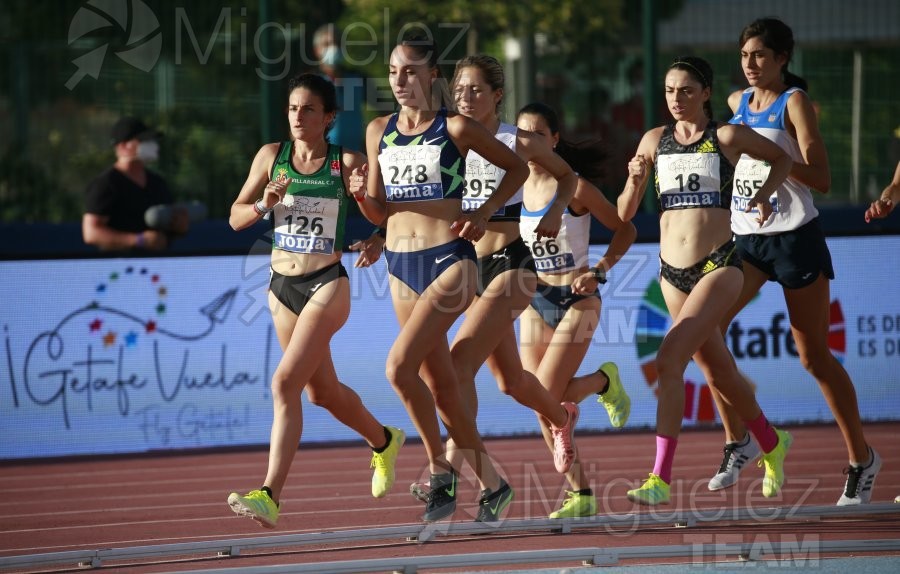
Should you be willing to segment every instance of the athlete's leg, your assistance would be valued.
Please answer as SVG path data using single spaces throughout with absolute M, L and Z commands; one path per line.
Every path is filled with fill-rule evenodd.
M 827 339 L 829 327 L 830 281 L 822 273 L 811 285 L 798 289 L 783 289 L 790 319 L 792 332 L 802 365 L 816 379 L 842 433 L 851 462 L 863 464 L 869 460 L 869 450 L 866 442 L 860 417 L 855 389 L 848 373 L 828 348 Z
M 424 444 L 432 473 L 445 473 L 447 465 L 435 405 L 435 396 L 418 375 L 418 370 L 427 355 L 437 346 L 446 344 L 446 332 L 458 316 L 435 307 L 430 300 L 425 300 L 400 280 L 390 275 L 389 279 L 393 304 L 401 329 L 389 353 L 386 363 L 386 375 L 405 407 Z M 458 278 L 458 269 L 468 263 L 460 261 L 443 274 L 453 271 Z M 429 316 L 423 321 L 422 315 Z
M 314 299 L 305 306 L 299 317 L 284 307 L 270 291 L 269 300 L 276 332 L 284 353 L 273 375 L 271 385 L 274 413 L 271 433 L 268 468 L 264 485 L 271 489 L 273 501 L 278 502 L 299 442 L 302 431 L 302 413 L 300 395 L 312 376 L 319 368 L 323 357 L 327 356 L 331 338 L 347 320 L 350 306 L 349 283 L 345 277 L 324 284 L 318 291 Z
M 746 429 L 741 418 L 717 390 L 718 385 L 714 379 L 715 375 L 705 365 L 702 357 L 694 357 L 698 365 L 704 373 L 724 427 L 726 438 L 726 443 L 735 443 L 743 440 L 747 433 Z M 737 301 L 729 310 L 721 324 L 721 332 L 725 335 L 732 321 L 737 315 L 758 293 L 768 279 L 768 275 L 745 260 L 743 266 L 744 281 L 742 289 Z M 752 384 L 739 369 L 737 374 L 745 381 L 745 385 L 752 389 Z
M 669 502 L 673 466 L 685 403 L 684 372 L 691 357 L 712 337 L 720 338 L 719 326 L 728 309 L 734 304 L 741 290 L 742 276 L 740 269 L 725 266 L 702 277 L 687 295 L 664 278 L 661 282 L 661 290 L 671 316 L 674 322 L 659 348 L 656 361 L 658 377 L 656 439 L 657 448 L 653 471 L 640 487 L 627 492 L 627 497 L 634 502 L 651 505 Z
M 547 417 L 558 426 L 566 425 L 567 413 L 545 390 L 533 374 L 524 371 L 515 340 L 514 321 L 528 305 L 534 293 L 536 278 L 533 272 L 522 269 L 513 269 L 495 277 L 483 294 L 471 305 L 452 345 L 452 354 L 463 389 L 470 389 L 467 394 L 473 414 L 477 414 L 477 399 L 474 388 L 474 378 L 480 367 L 487 361 L 501 391 L 511 396 L 521 404 Z
M 596 298 L 586 298 L 574 304 L 566 313 L 563 319 L 554 331 L 537 370 L 538 379 L 546 385 L 554 400 L 562 401 L 570 381 L 578 370 L 592 340 L 593 334 L 599 322 L 600 300 Z M 590 488 L 588 479 L 577 458 L 565 476 L 574 491 Z M 554 444 L 546 419 L 539 416 L 542 432 L 549 449 L 553 452 Z
M 463 395 L 473 415 L 477 416 L 478 407 L 475 376 L 482 365 L 487 362 L 501 391 L 511 396 L 521 404 L 549 418 L 554 425 L 562 428 L 568 420 L 568 414 L 558 401 L 554 401 L 534 375 L 524 370 L 518 352 L 513 324 L 516 319 L 528 305 L 534 293 L 536 278 L 534 273 L 525 269 L 517 268 L 502 273 L 493 279 L 481 296 L 476 298 L 466 312 L 465 319 L 459 329 L 452 345 L 451 352 Z M 448 442 L 448 455 L 455 467 L 459 468 L 459 458 L 452 440 Z
M 519 319 L 520 355 L 524 369 L 532 373 L 537 372 L 540 363 L 552 339 L 554 329 L 547 324 L 536 310 L 529 306 L 524 310 Z
M 341 382 L 336 374 L 330 350 L 326 348 L 319 367 L 310 379 L 305 391 L 310 403 L 328 410 L 337 420 L 361 435 L 372 448 L 380 448 L 386 445 L 387 440 L 383 426 L 364 405 L 358 394 L 351 388 Z
M 741 289 L 742 275 L 740 269 L 727 267 L 712 272 L 703 277 L 689 294 L 683 293 L 665 280 L 661 282 L 662 293 L 674 322 L 659 348 L 657 355 L 657 365 L 659 380 L 657 418 L 657 434 L 677 438 L 680 432 L 684 408 L 684 371 L 692 356 L 713 334 L 717 334 L 725 313 L 732 307 Z

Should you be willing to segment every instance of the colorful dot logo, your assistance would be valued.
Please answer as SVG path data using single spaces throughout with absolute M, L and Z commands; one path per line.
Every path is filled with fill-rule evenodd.
M 142 319 L 118 309 L 111 309 L 95 300 L 89 307 L 95 309 L 98 313 L 87 315 L 87 327 L 90 334 L 100 337 L 105 348 L 112 347 L 121 343 L 126 347 L 135 347 L 140 337 L 156 332 L 158 328 L 157 322 L 154 318 Z M 144 298 L 148 290 L 156 299 L 151 302 L 155 319 L 163 317 L 167 309 L 165 300 L 168 294 L 167 288 L 162 284 L 159 275 L 151 273 L 145 268 L 136 269 L 130 265 L 123 272 L 113 271 L 95 287 L 95 294 L 100 298 L 105 297 L 111 290 L 115 289 L 121 292 L 135 293 Z M 115 328 L 115 322 L 108 321 L 110 313 L 128 320 L 123 324 L 132 326 L 123 330 Z

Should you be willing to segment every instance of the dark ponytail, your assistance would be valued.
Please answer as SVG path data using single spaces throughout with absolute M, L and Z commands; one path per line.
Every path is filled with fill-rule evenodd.
M 680 56 L 670 65 L 669 70 L 675 69 L 687 72 L 692 77 L 704 87 L 710 89 L 710 96 L 704 104 L 704 111 L 709 119 L 713 119 L 713 112 L 711 102 L 712 96 L 713 71 L 710 64 L 705 60 L 701 58 L 692 56 Z
M 788 71 L 785 66 L 782 71 L 783 79 L 784 83 L 789 87 L 795 87 L 799 88 L 804 91 L 808 91 L 808 85 L 807 81 L 803 78 L 793 73 Z
M 769 17 L 758 19 L 752 22 L 743 29 L 739 39 L 739 47 L 743 47 L 750 38 L 759 37 L 764 46 L 772 50 L 776 55 L 784 54 L 787 58 L 782 70 L 782 80 L 789 87 L 795 87 L 808 91 L 808 85 L 805 79 L 788 71 L 788 67 L 794 50 L 794 40 L 792 29 L 778 18 Z
M 576 142 L 572 142 L 560 137 L 554 151 L 580 176 L 593 182 L 603 179 L 605 175 L 604 164 L 608 154 L 605 144 L 600 139 L 594 138 Z M 559 135 L 560 125 L 558 114 L 549 106 L 540 102 L 534 102 L 528 104 L 519 110 L 516 117 L 517 122 L 522 115 L 530 114 L 543 117 L 552 135 Z

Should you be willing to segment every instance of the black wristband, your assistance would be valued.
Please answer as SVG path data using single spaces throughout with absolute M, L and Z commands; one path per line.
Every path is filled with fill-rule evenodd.
M 600 284 L 604 284 L 607 282 L 605 270 L 595 267 L 591 267 L 589 272 L 596 281 Z
M 386 229 L 382 227 L 377 227 L 373 232 L 374 235 L 379 235 L 382 239 L 386 239 Z

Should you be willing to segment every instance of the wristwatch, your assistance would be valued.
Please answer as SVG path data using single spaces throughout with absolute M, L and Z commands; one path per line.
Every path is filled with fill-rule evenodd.
M 605 284 L 607 281 L 606 276 L 606 272 L 604 269 L 596 267 L 591 267 L 589 272 L 594 279 L 600 284 Z

